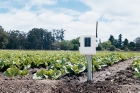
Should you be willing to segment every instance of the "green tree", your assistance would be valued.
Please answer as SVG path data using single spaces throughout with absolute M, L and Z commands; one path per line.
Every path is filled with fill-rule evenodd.
M 138 37 L 134 40 L 136 44 L 135 46 L 137 51 L 138 49 L 140 52 L 140 37 Z
M 115 51 L 115 46 L 113 45 L 111 45 L 109 50 L 111 51 Z
M 53 29 L 52 32 L 53 42 L 58 41 L 63 41 L 64 39 L 64 32 L 67 30 L 59 29 L 61 30 L 57 29 Z
M 63 50 L 69 50 L 73 49 L 73 46 L 71 42 L 67 40 L 64 40 L 60 42 L 60 49 Z
M 60 48 L 60 42 L 58 41 L 56 41 L 52 43 L 51 49 L 54 50 L 59 50 Z
M 123 45 L 128 47 L 129 43 L 128 39 L 126 39 L 123 41 Z
M 51 46 L 53 41 L 52 32 L 48 32 L 47 30 L 40 28 L 33 28 L 33 29 L 29 31 L 27 36 L 28 38 L 29 45 L 29 49 L 51 49 Z
M 118 38 L 118 43 L 117 47 L 120 48 L 121 48 L 122 44 L 122 34 L 120 34 Z
M 7 48 L 10 49 L 26 49 L 27 43 L 28 45 L 27 40 L 26 33 L 18 30 L 13 30 L 8 32 L 8 37 L 9 43 L 7 44 Z
M 19 45 L 19 49 L 27 49 L 29 43 L 27 39 L 27 33 L 26 33 L 22 31 L 19 33 L 19 39 L 18 37 Z
M 110 50 L 110 48 L 112 45 L 110 41 L 106 41 L 106 42 L 101 43 L 102 49 L 105 50 Z
M 140 43 L 136 43 L 136 50 L 140 51 Z
M 114 40 L 115 40 L 113 35 L 110 35 L 109 40 L 110 41 L 113 46 L 114 44 Z
M 79 41 L 79 37 L 75 39 L 72 39 L 70 42 L 72 43 L 73 47 L 72 51 L 73 50 L 78 50 L 80 45 Z
M 112 47 L 113 50 L 115 46 L 115 48 L 118 47 L 119 47 L 118 42 L 118 40 L 113 37 L 115 36 L 111 35 L 110 34 L 109 40 L 113 46 Z
M 0 48 L 2 49 L 6 48 L 6 46 L 8 43 L 8 35 L 7 34 L 2 27 L 1 25 L 0 27 Z
M 96 50 L 100 51 L 104 50 L 102 48 L 101 42 L 96 49 Z
M 128 50 L 129 44 L 128 38 L 127 40 L 126 38 L 123 42 L 123 43 L 121 47 L 122 50 L 128 51 L 129 49 Z
M 136 43 L 140 43 L 140 37 L 138 37 L 134 40 L 135 42 Z
M 129 44 L 129 49 L 132 51 L 136 50 L 136 46 L 135 42 L 132 42 L 132 40 Z

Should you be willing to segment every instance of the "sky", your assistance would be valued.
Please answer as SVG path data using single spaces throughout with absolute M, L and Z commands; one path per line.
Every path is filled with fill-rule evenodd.
M 96 21 L 98 21 L 98 38 L 103 42 L 108 40 L 110 35 L 113 35 L 117 40 L 120 33 L 122 36 L 123 41 L 126 37 L 129 41 L 133 41 L 135 38 L 140 37 L 140 0 L 0 0 L 0 26 L 2 26 L 3 27 L 5 31 L 16 30 L 27 32 L 34 28 L 39 28 L 48 29 L 46 30 L 50 31 L 53 29 L 62 29 L 66 30 L 65 33 L 65 38 L 66 40 L 70 40 L 76 38 L 85 33 L 94 33 L 95 35 L 96 27 Z

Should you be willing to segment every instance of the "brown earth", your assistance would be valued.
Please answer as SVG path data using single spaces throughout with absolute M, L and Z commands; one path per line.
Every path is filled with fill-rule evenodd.
M 38 70 L 37 68 L 33 69 L 30 69 L 29 72 L 30 72 L 28 76 L 24 77 L 14 77 L 16 78 L 4 77 L 1 72 L 0 75 L 0 93 L 140 93 L 140 79 L 133 75 L 134 71 L 130 66 L 130 63 L 134 60 L 132 59 L 126 61 L 118 63 L 110 67 L 103 68 L 102 70 L 93 73 L 94 78 L 93 81 L 89 82 L 85 81 L 87 80 L 86 73 L 82 73 L 76 76 L 75 75 L 71 76 L 65 76 L 63 77 L 59 80 L 33 80 L 32 77 L 33 76 L 32 74 L 36 72 Z

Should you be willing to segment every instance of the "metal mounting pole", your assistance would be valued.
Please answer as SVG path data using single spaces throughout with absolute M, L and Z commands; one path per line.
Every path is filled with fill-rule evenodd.
M 93 77 L 92 79 L 92 56 L 88 55 L 85 57 L 87 57 L 88 65 L 88 77 L 87 81 L 92 81 Z

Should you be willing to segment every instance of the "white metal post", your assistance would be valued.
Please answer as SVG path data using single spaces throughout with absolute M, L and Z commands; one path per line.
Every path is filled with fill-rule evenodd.
M 92 79 L 92 56 L 88 55 L 85 57 L 87 57 L 88 65 L 88 79 L 86 80 L 91 81 L 92 81 L 93 77 Z

